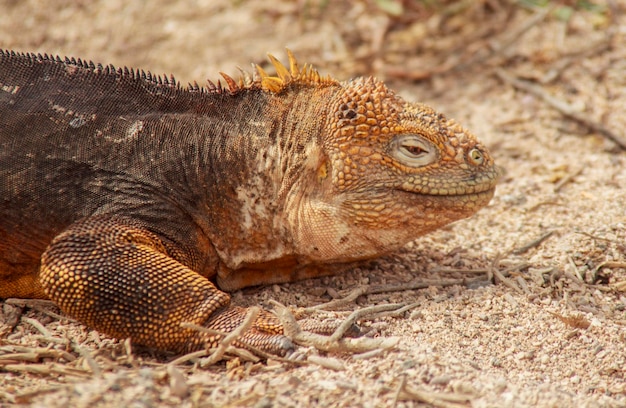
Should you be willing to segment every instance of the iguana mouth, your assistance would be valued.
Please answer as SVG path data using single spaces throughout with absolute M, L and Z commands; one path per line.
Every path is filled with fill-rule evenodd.
M 481 183 L 473 186 L 455 187 L 436 187 L 420 186 L 417 188 L 410 186 L 414 188 L 401 188 L 397 190 L 407 193 L 425 196 L 438 197 L 446 197 L 477 196 L 491 194 L 495 191 L 496 183 Z
M 461 193 L 449 194 L 431 194 L 420 192 L 401 190 L 396 190 L 400 193 L 395 200 L 402 201 L 407 208 L 415 206 L 420 207 L 426 205 L 430 208 L 437 208 L 441 215 L 446 214 L 449 210 L 456 214 L 465 214 L 470 215 L 489 203 L 495 194 L 495 186 L 483 190 L 470 192 L 466 191 Z
M 455 183 L 451 183 L 447 184 L 443 182 L 436 186 L 421 185 L 412 180 L 407 181 L 401 186 L 400 190 L 408 193 L 412 193 L 427 196 L 437 196 L 441 197 L 452 196 L 476 196 L 486 194 L 493 194 L 499 179 L 503 174 L 503 169 L 495 165 L 490 171 L 480 174 L 480 176 L 473 180 L 461 180 Z

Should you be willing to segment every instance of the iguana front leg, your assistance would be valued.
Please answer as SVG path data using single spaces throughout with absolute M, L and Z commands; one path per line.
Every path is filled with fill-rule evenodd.
M 40 279 L 46 294 L 68 315 L 102 332 L 118 338 L 131 338 L 135 343 L 163 350 L 182 352 L 216 346 L 220 338 L 180 327 L 180 322 L 188 322 L 222 331 L 230 331 L 236 328 L 245 316 L 246 309 L 229 307 L 230 296 L 218 289 L 210 281 L 173 258 L 170 253 L 175 250 L 156 234 L 148 230 L 139 223 L 126 218 L 98 216 L 74 224 L 55 238 L 42 256 Z M 264 311 L 257 319 L 255 326 L 240 338 L 244 342 L 272 353 L 283 354 L 292 347 L 290 340 L 281 335 L 282 329 L 276 318 Z

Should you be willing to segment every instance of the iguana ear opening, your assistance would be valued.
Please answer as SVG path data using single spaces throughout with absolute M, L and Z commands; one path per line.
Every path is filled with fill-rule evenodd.
M 328 160 L 324 160 L 320 165 L 317 172 L 317 178 L 319 183 L 321 183 L 328 178 L 328 176 L 330 168 L 330 164 Z

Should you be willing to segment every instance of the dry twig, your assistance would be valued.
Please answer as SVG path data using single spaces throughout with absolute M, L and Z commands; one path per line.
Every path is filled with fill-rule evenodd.
M 584 167 L 582 166 L 575 171 L 569 174 L 558 182 L 554 187 L 553 191 L 556 193 L 560 191 L 562 187 L 569 183 L 570 182 L 577 176 L 582 173 Z
M 76 360 L 75 356 L 65 351 L 46 348 L 34 348 L 23 346 L 2 346 L 0 349 L 0 367 L 6 364 L 13 364 L 21 361 L 32 362 L 38 362 L 43 359 L 48 358 L 57 360 L 62 359 L 69 362 Z
M 77 344 L 72 344 L 72 347 L 82 356 L 92 372 L 95 377 L 102 378 L 102 371 L 100 367 L 95 360 L 91 355 L 88 350 L 85 349 Z
M 69 389 L 67 385 L 55 385 L 53 386 L 48 386 L 40 387 L 19 393 L 14 395 L 14 402 L 20 404 L 26 404 L 30 402 L 34 398 L 41 395 Z M 1 400 L 1 394 L 0 397 Z
M 345 367 L 342 362 L 337 359 L 319 356 L 313 355 L 307 356 L 307 361 L 320 366 L 326 368 L 336 371 L 345 371 Z
M 23 316 L 21 320 L 28 323 L 29 324 L 39 331 L 45 338 L 49 338 L 53 337 L 50 331 L 45 328 L 40 322 L 35 319 Z
M 577 110 L 569 104 L 549 94 L 541 87 L 528 81 L 522 80 L 511 75 L 502 69 L 498 68 L 495 72 L 499 78 L 517 88 L 537 96 L 549 105 L 560 112 L 564 115 L 580 123 L 589 129 L 600 134 L 620 147 L 621 149 L 626 150 L 626 140 L 609 129 L 601 123 L 594 121 L 586 114 Z
M 169 362 L 169 365 L 180 365 L 192 360 L 195 360 L 202 357 L 204 357 L 211 351 L 204 349 L 206 350 L 200 350 L 189 353 L 179 357 Z
M 305 346 L 310 346 L 322 351 L 333 352 L 361 353 L 377 349 L 388 349 L 396 346 L 400 339 L 394 337 L 370 339 L 371 338 L 356 338 L 358 339 L 346 338 L 338 339 L 337 341 L 331 340 L 331 336 L 326 336 L 302 331 L 299 326 L 290 310 L 276 301 L 270 302 L 275 306 L 277 314 L 284 328 L 285 335 L 289 337 L 296 343 Z
M 539 245 L 548 238 L 554 234 L 555 230 L 550 230 L 543 234 L 537 238 L 525 244 L 520 247 L 513 250 L 512 253 L 517 255 L 525 253 L 526 251 Z
M 52 363 L 53 364 L 9 364 L 2 366 L 2 370 L 20 373 L 28 373 L 46 376 L 51 376 L 56 374 L 84 378 L 89 378 L 93 375 L 88 371 L 76 368 L 68 367 L 64 365 Z
M 50 317 L 60 320 L 64 319 L 69 321 L 76 322 L 76 320 L 64 315 L 59 314 L 52 311 L 49 309 L 54 309 L 58 310 L 58 306 L 53 302 L 49 300 L 39 299 L 28 299 L 14 298 L 10 298 L 5 300 L 5 304 L 21 307 L 27 307 L 42 313 Z
M 325 310 L 337 308 L 351 303 L 358 298 L 358 297 L 368 293 L 369 287 L 367 286 L 359 286 L 351 291 L 348 295 L 343 298 L 338 299 L 334 299 L 331 301 L 314 306 L 303 309 L 303 312 L 308 313 L 319 310 Z
M 405 305 L 399 304 L 382 304 L 384 305 L 379 305 L 368 307 L 354 311 L 349 317 L 344 320 L 341 324 L 329 338 L 329 341 L 334 342 L 339 341 L 344 335 L 358 319 L 366 315 L 376 313 L 394 310 L 394 311 L 400 309 Z
M 471 395 L 453 393 L 433 392 L 418 389 L 407 384 L 405 384 L 400 394 L 400 398 L 406 400 L 412 400 L 426 403 L 439 408 L 463 408 L 468 407 L 472 397 Z
M 400 381 L 394 393 L 394 397 L 392 403 L 392 407 L 396 407 L 400 397 L 401 392 L 404 390 L 406 383 L 406 375 L 402 375 L 400 379 Z
M 553 7 L 549 7 L 541 10 L 529 18 L 522 24 L 514 30 L 509 30 L 508 24 L 503 24 L 501 31 L 509 34 L 499 43 L 493 40 L 488 42 L 486 46 L 466 57 L 464 56 L 459 57 L 457 52 L 450 52 L 448 58 L 436 67 L 429 70 L 409 70 L 397 67 L 387 67 L 384 74 L 388 77 L 406 80 L 413 80 L 417 81 L 427 79 L 435 75 L 440 75 L 449 72 L 456 72 L 466 70 L 474 64 L 487 61 L 505 52 L 529 30 L 545 19 L 546 16 L 552 11 Z M 492 38 L 499 34 L 490 32 L 487 37 Z

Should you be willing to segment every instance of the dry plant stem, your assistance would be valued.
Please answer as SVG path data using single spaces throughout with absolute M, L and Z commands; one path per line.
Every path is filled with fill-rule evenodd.
M 359 338 L 355 339 L 351 338 L 347 338 L 341 339 L 335 342 L 330 341 L 329 337 L 306 332 L 301 332 L 298 336 L 294 337 L 293 341 L 298 344 L 306 346 L 311 346 L 321 351 L 339 353 L 361 353 L 378 349 L 387 349 L 395 347 L 399 343 L 399 338 L 395 337 L 379 338 Z
M 357 320 L 363 316 L 370 314 L 394 310 L 394 311 L 405 306 L 402 304 L 383 304 L 385 305 L 380 305 L 368 307 L 354 311 L 349 317 L 345 319 L 335 331 L 329 338 L 329 341 L 334 342 L 339 341 L 350 328 Z
M 518 271 L 527 268 L 531 266 L 531 264 L 527 262 L 523 262 L 516 264 L 506 268 L 500 272 L 505 276 L 508 276 L 511 272 Z
M 73 348 L 84 358 L 90 368 L 92 372 L 95 377 L 102 378 L 102 371 L 100 367 L 96 362 L 89 352 L 85 349 L 76 344 L 73 344 Z
M 321 356 L 311 355 L 307 357 L 307 361 L 314 364 L 318 365 L 322 367 L 336 371 L 345 371 L 345 367 L 342 362 L 336 359 L 323 357 Z
M 484 62 L 506 51 L 512 45 L 522 37 L 524 33 L 545 19 L 554 7 L 550 7 L 539 11 L 518 28 L 512 32 L 500 43 L 493 41 L 489 44 L 486 52 L 482 49 L 465 58 L 454 55 L 450 56 L 436 68 L 429 70 L 410 70 L 394 67 L 388 67 L 385 71 L 385 76 L 393 78 L 418 81 L 427 79 L 433 76 L 451 72 L 466 70 L 473 65 L 480 62 Z M 508 26 L 504 25 L 501 32 L 505 32 Z
M 468 270 L 469 269 L 455 268 L 448 268 L 436 267 L 432 269 L 433 274 L 434 273 L 462 273 L 483 274 L 488 272 L 489 271 L 485 268 L 480 268 Z
M 284 329 L 285 335 L 291 338 L 295 343 L 306 346 L 310 346 L 322 351 L 333 352 L 361 353 L 377 349 L 388 349 L 396 346 L 399 340 L 396 338 L 387 338 L 371 339 L 367 338 L 349 339 L 341 339 L 335 342 L 330 341 L 330 337 L 302 331 L 296 321 L 294 316 L 288 308 L 275 301 L 270 301 L 276 309 L 276 313 L 282 324 Z
M 191 329 L 203 333 L 210 335 L 216 336 L 220 336 L 225 337 L 229 335 L 229 333 L 207 328 L 193 323 L 185 322 L 183 322 L 179 325 L 183 328 Z
M 583 276 L 581 276 L 580 272 L 577 266 L 571 256 L 567 256 L 568 263 L 574 272 L 576 274 L 570 278 L 572 280 L 576 282 L 581 282 L 585 283 L 584 280 Z M 566 271 L 564 272 L 565 276 L 571 275 Z
M 6 401 L 11 404 L 16 404 L 17 402 L 16 397 L 12 394 L 0 390 L 0 401 Z
M 215 352 L 218 349 L 214 348 L 212 349 L 195 351 L 184 355 L 169 362 L 168 365 L 179 365 L 205 357 Z M 259 362 L 260 358 L 245 349 L 229 346 L 226 351 L 227 354 L 236 356 L 240 358 L 244 361 Z M 253 352 L 264 358 L 270 358 L 277 359 L 278 357 L 254 349 Z M 228 333 L 224 333 L 222 336 L 228 335 Z M 202 363 L 206 365 L 206 362 Z
M 493 260 L 487 269 L 486 276 L 488 282 L 492 282 L 495 283 L 494 278 L 494 270 L 496 270 L 501 258 L 501 253 L 497 252 Z
M 326 310 L 335 308 L 343 306 L 351 303 L 358 298 L 358 297 L 367 293 L 368 293 L 369 286 L 359 286 L 351 291 L 347 296 L 343 298 L 337 299 L 318 305 L 310 307 L 303 309 L 303 312 L 308 313 L 319 310 Z
M 0 359 L 0 367 L 7 364 L 14 364 L 18 362 L 37 362 L 41 360 L 41 355 L 37 353 L 33 352 L 27 352 L 25 353 L 15 353 L 2 355 Z
M 545 18 L 555 7 L 546 7 L 527 19 L 522 25 L 509 34 L 508 38 L 506 38 L 500 43 L 493 41 L 490 42 L 490 50 L 485 54 L 478 52 L 467 61 L 454 67 L 454 71 L 464 70 L 478 61 L 485 61 L 506 51 L 512 45 L 520 39 L 529 30 L 545 19 Z
M 522 294 L 523 292 L 514 282 L 509 279 L 500 271 L 496 268 L 493 268 L 492 272 L 494 277 L 495 278 L 500 281 L 506 286 L 512 289 L 519 294 Z
M 209 350 L 201 350 L 193 352 L 192 352 L 179 357 L 169 362 L 168 364 L 173 365 L 180 365 L 188 362 L 189 361 L 204 357 L 208 354 Z
M 526 251 L 539 245 L 545 240 L 554 234 L 555 230 L 550 230 L 543 234 L 539 237 L 529 242 L 518 248 L 513 250 L 512 253 L 517 255 L 525 253 Z
M 391 407 L 396 407 L 398 403 L 401 392 L 404 390 L 406 383 L 406 375 L 402 375 L 400 379 L 400 381 L 394 393 L 394 396 Z
M 600 263 L 596 268 L 596 271 L 600 270 L 600 269 L 605 267 L 610 268 L 626 268 L 626 262 L 621 262 L 608 261 Z
M 516 281 L 522 289 L 525 294 L 527 295 L 531 295 L 532 293 L 526 282 L 521 276 L 517 276 Z
M 16 345 L 4 346 L 0 347 L 0 353 L 7 353 L 5 354 L 0 354 L 0 366 L 11 363 L 11 361 L 22 361 L 37 362 L 44 358 L 63 359 L 69 362 L 76 360 L 75 356 L 65 351 L 46 348 L 39 348 L 41 347 L 34 348 Z
M 422 305 L 423 302 L 415 302 L 404 306 L 398 309 L 390 311 L 382 312 L 376 314 L 372 316 L 368 316 L 368 319 L 371 320 L 379 319 L 385 317 L 397 317 L 401 316 L 406 312 Z
M 609 129 L 602 124 L 591 120 L 585 113 L 578 111 L 569 104 L 547 93 L 542 87 L 527 81 L 515 77 L 509 74 L 503 69 L 497 68 L 495 71 L 499 78 L 517 88 L 532 94 L 540 98 L 549 105 L 560 112 L 564 115 L 580 123 L 589 129 L 600 134 L 618 145 L 621 149 L 626 150 L 626 140 Z
M 562 187 L 569 183 L 570 182 L 577 176 L 582 173 L 583 169 L 583 167 L 579 167 L 577 170 L 572 173 L 569 174 L 561 180 L 556 184 L 553 191 L 556 193 L 560 191 Z
M 39 331 L 42 334 L 41 338 L 46 342 L 51 343 L 69 345 L 70 341 L 66 339 L 61 339 L 54 337 L 50 331 L 43 326 L 38 320 L 29 317 L 23 316 L 21 320 L 29 324 Z
M 352 359 L 357 360 L 364 360 L 375 357 L 383 353 L 384 349 L 377 349 L 365 352 L 353 355 L 352 354 Z
M 29 299 L 13 298 L 9 298 L 5 300 L 6 304 L 24 307 L 36 308 L 37 307 L 49 307 L 53 308 L 58 309 L 58 306 L 53 302 L 49 300 L 37 299 Z
M 48 300 L 36 299 L 29 299 L 9 298 L 4 301 L 5 304 L 21 307 L 28 307 L 32 309 L 47 315 L 53 318 L 60 320 L 64 319 L 69 321 L 76 322 L 75 320 L 63 315 L 51 311 L 48 309 L 53 308 L 58 310 L 58 306 L 53 302 Z
M 585 59 L 591 56 L 597 55 L 611 49 L 611 43 L 614 36 L 613 34 L 609 34 L 604 38 L 582 49 L 576 50 L 563 56 L 563 58 L 556 61 L 546 75 L 540 79 L 540 83 L 547 84 L 559 77 L 564 70 L 575 63 Z
M 274 306 L 277 316 L 282 324 L 285 335 L 293 340 L 297 336 L 302 332 L 302 330 L 296 320 L 294 316 L 288 308 L 280 303 L 274 300 L 270 300 L 270 304 Z
M 618 241 L 605 238 L 601 237 L 582 231 L 576 231 L 577 234 L 584 235 L 595 240 L 598 240 L 611 243 L 620 244 Z
M 229 354 L 239 358 L 243 361 L 248 361 L 256 363 L 262 359 L 259 357 L 268 358 L 272 358 L 273 355 L 266 353 L 258 356 L 252 353 L 256 353 L 260 350 L 256 349 L 252 349 L 255 351 L 251 351 L 243 348 L 233 347 L 235 346 L 229 346 L 225 352 Z M 251 346 L 246 346 L 249 347 Z
M 53 358 L 58 359 L 65 356 L 62 352 L 56 353 L 45 353 L 34 351 L 30 352 L 12 353 L 8 354 L 0 355 L 0 367 L 9 364 L 16 364 L 20 362 L 29 362 L 33 363 L 41 361 L 41 359 L 46 358 Z
M 405 283 L 384 285 L 366 286 L 361 286 L 353 290 L 344 298 L 338 299 L 309 308 L 301 309 L 305 313 L 309 313 L 319 310 L 326 310 L 349 304 L 362 295 L 377 294 L 401 291 L 423 289 L 430 287 L 445 287 L 457 285 L 466 285 L 493 280 L 493 275 L 490 275 L 495 268 L 494 265 L 499 263 L 500 258 L 496 257 L 491 267 L 486 269 L 466 270 L 454 269 L 437 271 L 472 273 L 488 273 L 488 279 L 481 277 L 466 279 L 447 279 L 434 281 L 422 280 L 416 280 Z M 499 274 L 503 277 L 507 276 L 510 272 L 528 267 L 528 263 L 524 262 L 507 268 Z M 405 307 L 414 308 L 410 305 Z
M 70 346 L 71 341 L 67 339 L 63 338 L 50 337 L 40 336 L 32 336 L 33 340 L 41 342 L 52 343 L 65 346 L 66 348 Z
M 497 253 L 494 259 L 490 265 L 488 273 L 487 273 L 489 281 L 496 279 L 500 281 L 508 287 L 514 290 L 518 293 L 522 293 L 522 290 L 514 283 L 505 276 L 511 271 L 517 269 L 517 266 L 511 268 L 507 268 L 504 273 L 498 269 L 497 265 L 498 266 L 502 257 L 501 253 Z
M 7 364 L 2 367 L 3 370 L 21 373 L 28 373 L 48 376 L 54 374 L 84 378 L 91 378 L 93 374 L 88 371 L 75 368 L 71 368 L 60 364 L 53 363 L 53 364 L 46 363 L 44 364 Z
M 405 400 L 412 400 L 424 402 L 438 408 L 465 408 L 470 406 L 469 403 L 473 398 L 472 396 L 462 394 L 444 393 L 422 391 L 405 384 L 400 397 Z
M 445 287 L 457 285 L 465 285 L 478 282 L 485 281 L 485 277 L 477 277 L 479 278 L 465 279 L 446 279 L 433 281 L 425 280 L 416 280 L 405 283 L 384 285 L 371 286 L 366 294 L 376 294 L 401 291 L 424 289 L 431 287 Z
M 28 323 L 29 324 L 39 331 L 44 337 L 49 338 L 53 337 L 50 331 L 45 328 L 40 322 L 34 319 L 26 317 L 23 316 L 21 320 Z
M 125 352 L 128 363 L 131 364 L 134 362 L 134 355 L 133 353 L 131 340 L 132 339 L 129 338 L 125 339 L 123 343 L 124 351 Z
M 33 398 L 43 394 L 50 393 L 66 389 L 69 387 L 66 385 L 55 385 L 51 386 L 43 387 L 17 394 L 14 397 L 16 403 L 21 404 L 25 404 L 30 402 Z

